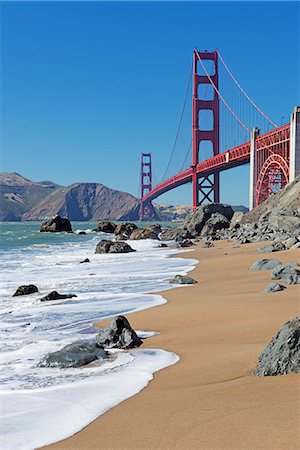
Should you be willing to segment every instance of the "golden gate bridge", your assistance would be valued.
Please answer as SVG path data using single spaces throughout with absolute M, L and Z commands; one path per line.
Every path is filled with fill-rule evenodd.
M 199 52 L 194 48 L 193 59 L 179 122 L 169 161 L 162 179 L 153 187 L 152 153 L 141 153 L 140 192 L 140 220 L 151 220 L 155 214 L 152 200 L 173 189 L 187 183 L 192 183 L 192 205 L 193 211 L 204 202 L 220 202 L 220 173 L 231 168 L 250 163 L 250 192 L 249 205 L 250 209 L 264 201 L 269 195 L 291 182 L 300 172 L 300 107 L 295 107 L 289 123 L 278 125 L 262 111 L 241 86 L 232 73 L 218 50 Z M 191 111 L 192 133 L 183 162 L 177 168 L 173 166 L 189 95 L 192 88 L 192 106 Z M 168 174 L 173 171 L 172 177 Z

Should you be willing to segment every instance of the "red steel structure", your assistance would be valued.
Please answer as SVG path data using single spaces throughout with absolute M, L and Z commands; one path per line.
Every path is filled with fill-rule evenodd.
M 250 163 L 250 209 L 264 201 L 272 192 L 283 187 L 294 179 L 300 172 L 300 108 L 296 106 L 291 117 L 291 123 L 277 127 L 269 132 L 259 135 L 259 130 L 255 128 L 251 135 L 251 139 L 247 142 L 222 153 L 219 153 L 219 96 L 226 103 L 218 90 L 218 51 L 198 53 L 195 49 L 193 59 L 193 89 L 192 112 L 192 163 L 189 168 L 152 187 L 151 154 L 142 154 L 141 167 L 141 197 L 140 220 L 153 219 L 155 212 L 151 201 L 163 194 L 186 183 L 192 183 L 193 210 L 206 201 L 219 202 L 219 176 L 222 171 L 245 164 Z M 202 130 L 199 126 L 199 113 L 203 110 L 209 110 L 213 112 L 214 122 L 211 130 Z M 204 100 L 198 97 L 199 85 L 209 83 L 214 85 L 214 96 L 212 100 Z M 214 156 L 201 162 L 198 159 L 202 141 L 211 141 Z M 208 75 L 205 69 L 205 75 L 198 75 L 198 64 L 200 60 L 202 67 L 204 59 L 213 61 L 215 69 L 213 75 Z M 232 115 L 249 131 L 231 109 Z
M 193 59 L 193 87 L 192 110 L 192 162 L 191 166 L 192 170 L 193 211 L 205 201 L 212 202 L 219 202 L 219 173 L 216 169 L 212 174 L 208 175 L 203 174 L 196 169 L 199 162 L 199 153 L 201 150 L 201 143 L 212 143 L 213 155 L 219 155 L 219 98 L 215 89 L 212 101 L 199 98 L 199 85 L 209 86 L 212 81 L 218 90 L 218 51 L 198 53 L 194 50 Z M 199 74 L 201 68 L 198 56 L 199 54 L 202 61 L 212 61 L 214 66 L 213 74 L 209 77 L 205 74 Z M 210 130 L 202 128 L 201 119 L 201 111 L 212 111 L 213 123 Z

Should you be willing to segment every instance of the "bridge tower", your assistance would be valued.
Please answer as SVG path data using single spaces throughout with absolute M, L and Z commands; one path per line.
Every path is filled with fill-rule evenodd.
M 201 150 L 201 142 L 207 141 L 212 143 L 213 155 L 219 154 L 219 97 L 214 89 L 213 99 L 207 100 L 199 97 L 199 85 L 205 85 L 208 87 L 210 81 L 207 75 L 198 75 L 198 68 L 201 64 L 197 55 L 196 50 L 194 50 L 193 57 L 193 87 L 192 110 L 192 162 L 191 166 L 193 170 L 192 180 L 193 200 L 193 211 L 200 205 L 206 202 L 219 202 L 219 172 L 215 171 L 212 175 L 199 177 L 196 172 L 196 167 L 199 162 L 199 153 Z M 214 71 L 210 78 L 218 90 L 218 55 L 217 51 L 211 52 L 197 52 L 202 61 L 213 60 L 214 67 Z M 200 112 L 204 110 L 212 111 L 213 119 L 212 129 L 208 130 L 202 129 L 201 116 Z
M 145 195 L 152 190 L 152 153 L 141 153 L 141 162 L 140 185 L 140 191 L 141 198 L 139 216 L 140 220 L 150 220 L 154 219 L 155 215 L 155 211 L 151 201 L 147 202 L 143 202 L 142 200 Z

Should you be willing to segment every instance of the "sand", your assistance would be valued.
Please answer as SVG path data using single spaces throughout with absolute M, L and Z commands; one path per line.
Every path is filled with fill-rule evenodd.
M 183 256 L 197 258 L 200 262 L 191 274 L 198 281 L 198 285 L 178 288 L 161 293 L 168 300 L 167 304 L 128 316 L 133 328 L 159 331 L 160 335 L 148 339 L 143 343 L 143 348 L 160 348 L 175 352 L 181 357 L 180 362 L 155 374 L 155 378 L 143 391 L 123 402 L 100 417 L 80 432 L 68 439 L 47 447 L 52 450 L 63 449 L 81 450 L 98 449 L 248 449 L 291 449 L 300 448 L 300 375 L 289 375 L 274 377 L 255 377 L 250 373 L 255 369 L 258 357 L 270 339 L 286 321 L 300 312 L 300 286 L 291 286 L 279 293 L 266 294 L 262 291 L 270 281 L 270 271 L 251 272 L 249 268 L 252 262 L 261 257 L 255 250 L 262 244 L 241 245 L 239 249 L 231 243 L 220 241 L 215 248 L 204 249 L 198 246 Z M 275 258 L 285 262 L 299 259 L 299 250 L 290 250 L 262 257 Z

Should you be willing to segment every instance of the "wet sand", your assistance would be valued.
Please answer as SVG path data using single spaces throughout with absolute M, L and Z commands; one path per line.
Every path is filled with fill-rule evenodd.
M 129 449 L 269 449 L 295 449 L 300 447 L 300 375 L 290 375 L 275 377 L 255 377 L 250 373 L 255 369 L 258 356 L 270 339 L 288 319 L 300 313 L 300 286 L 290 286 L 284 291 L 265 295 L 263 290 L 270 281 L 270 271 L 250 272 L 250 263 L 262 257 L 279 259 L 283 262 L 299 259 L 300 250 L 293 250 L 258 256 L 256 249 L 263 244 L 247 244 L 236 248 L 234 244 L 221 241 L 214 248 L 204 249 L 199 245 L 181 256 L 201 261 L 190 275 L 199 281 L 197 285 L 164 291 L 162 295 L 169 300 L 167 304 L 127 316 L 133 328 L 159 331 L 160 335 L 145 340 L 143 348 L 160 348 L 177 353 L 181 359 L 178 363 L 155 374 L 154 379 L 143 391 L 123 402 L 100 417 L 84 429 L 70 438 L 47 447 L 52 450 Z M 104 326 L 106 321 L 98 325 Z

